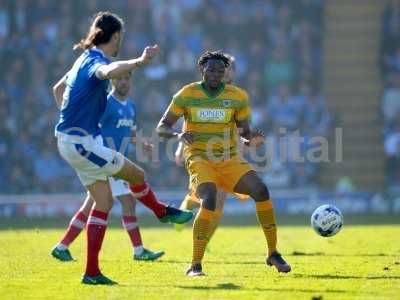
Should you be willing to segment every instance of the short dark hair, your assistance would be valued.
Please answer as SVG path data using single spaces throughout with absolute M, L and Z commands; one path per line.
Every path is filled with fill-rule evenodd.
M 208 60 L 213 59 L 221 60 L 224 64 L 226 68 L 227 67 L 230 65 L 230 60 L 223 52 L 219 50 L 220 51 L 207 51 L 202 54 L 198 60 L 198 63 L 197 63 L 199 67 L 203 67 L 207 62 Z
M 102 11 L 95 14 L 94 19 L 90 28 L 87 34 L 79 43 L 75 44 L 73 48 L 74 50 L 79 49 L 85 50 L 97 45 L 104 44 L 108 43 L 114 33 L 122 31 L 124 24 L 123 20 L 117 15 L 108 11 Z
M 230 54 L 226 53 L 223 54 L 229 59 L 229 64 L 231 68 L 235 70 L 236 68 L 236 60 L 234 56 Z

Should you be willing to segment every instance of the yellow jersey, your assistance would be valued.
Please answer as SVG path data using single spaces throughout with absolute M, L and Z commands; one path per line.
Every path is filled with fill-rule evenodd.
M 237 130 L 236 121 L 242 121 L 250 118 L 250 110 L 248 94 L 240 88 L 230 84 L 223 84 L 220 88 L 214 95 L 210 95 L 203 87 L 200 82 L 194 82 L 183 87 L 179 92 L 175 94 L 167 110 L 179 117 L 183 117 L 185 121 L 183 131 L 193 133 L 194 137 L 194 142 L 188 146 L 185 143 L 184 152 L 185 159 L 189 159 L 194 156 L 199 156 L 204 159 L 213 160 L 227 159 L 237 155 Z

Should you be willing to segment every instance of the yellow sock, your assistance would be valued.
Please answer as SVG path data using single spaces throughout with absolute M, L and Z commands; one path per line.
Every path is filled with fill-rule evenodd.
M 211 223 L 210 228 L 209 241 L 212 238 L 219 224 L 222 217 L 223 212 L 224 211 L 220 209 L 216 209 L 214 212 L 214 216 Z
M 256 202 L 256 209 L 257 217 L 259 222 L 262 227 L 268 246 L 268 255 L 271 255 L 272 252 L 276 251 L 277 239 L 277 231 L 274 212 L 272 200 L 266 200 L 261 202 Z
M 201 262 L 203 258 L 206 247 L 209 240 L 210 234 L 211 223 L 214 217 L 214 212 L 205 208 L 201 207 L 198 212 L 193 224 L 193 247 L 192 264 L 202 263 Z

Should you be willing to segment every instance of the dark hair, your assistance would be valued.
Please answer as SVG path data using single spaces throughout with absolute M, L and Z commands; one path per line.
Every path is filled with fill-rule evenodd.
M 230 65 L 230 59 L 221 51 L 205 51 L 200 57 L 197 64 L 198 64 L 199 67 L 203 67 L 207 62 L 208 60 L 213 59 L 221 60 L 224 64 L 226 68 L 227 67 Z
M 108 43 L 114 33 L 122 31 L 124 24 L 123 20 L 117 15 L 110 12 L 106 11 L 104 12 L 98 12 L 95 16 L 92 24 L 85 38 L 84 38 L 78 43 L 74 45 L 73 49 L 75 50 L 80 49 L 85 50 L 97 45 L 104 44 Z
M 236 68 L 236 60 L 234 56 L 230 54 L 226 53 L 223 54 L 229 59 L 229 65 L 234 71 Z

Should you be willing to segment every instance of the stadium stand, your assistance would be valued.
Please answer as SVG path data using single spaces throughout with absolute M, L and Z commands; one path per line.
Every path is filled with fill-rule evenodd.
M 286 127 L 288 136 L 298 129 L 304 137 L 309 138 L 315 135 L 327 135 L 331 124 L 331 118 L 321 93 L 322 59 L 323 0 L 286 1 L 282 0 L 233 1 L 223 0 L 190 0 L 170 1 L 164 0 L 122 1 L 78 0 L 59 2 L 48 0 L 30 1 L 16 0 L 0 2 L 0 95 L 0 156 L 8 158 L 0 160 L 0 193 L 22 193 L 78 191 L 82 189 L 72 170 L 58 155 L 53 134 L 53 128 L 57 118 L 57 110 L 52 98 L 50 86 L 64 74 L 78 53 L 72 51 L 72 46 L 83 34 L 90 20 L 86 17 L 102 9 L 112 10 L 122 15 L 127 23 L 124 47 L 120 56 L 125 57 L 139 54 L 148 43 L 158 42 L 163 50 L 162 56 L 156 62 L 134 75 L 134 85 L 133 98 L 137 101 L 140 127 L 149 135 L 174 93 L 185 83 L 199 79 L 195 63 L 200 53 L 206 49 L 222 49 L 237 57 L 237 84 L 250 92 L 254 112 L 253 123 L 273 137 L 278 126 Z M 289 160 L 282 163 L 275 163 L 265 176 L 277 178 L 274 174 L 282 174 L 281 180 L 276 180 L 276 187 L 318 186 L 319 166 L 310 162 L 298 163 Z M 163 188 L 172 186 L 183 189 L 187 186 L 184 171 L 178 168 L 160 150 L 161 160 L 145 164 L 153 185 Z
M 400 100 L 400 7 L 400 1 L 390 1 L 386 6 L 382 16 L 381 24 L 382 28 L 381 33 L 381 47 L 380 60 L 384 89 L 381 100 L 381 115 L 384 127 L 383 132 L 384 146 L 386 159 L 385 162 L 386 175 L 385 182 L 389 191 L 399 190 L 400 168 Z

